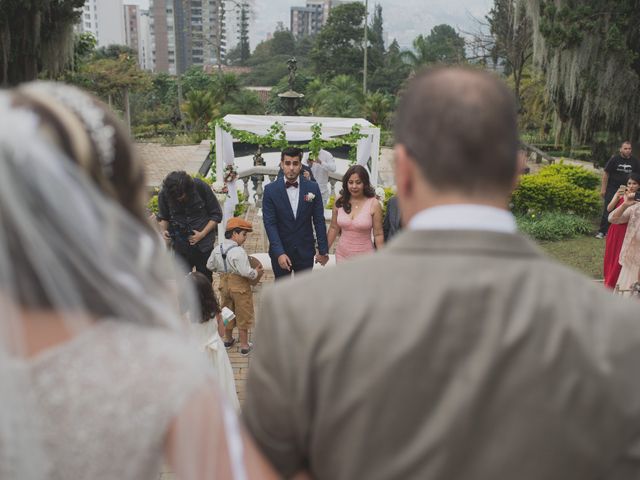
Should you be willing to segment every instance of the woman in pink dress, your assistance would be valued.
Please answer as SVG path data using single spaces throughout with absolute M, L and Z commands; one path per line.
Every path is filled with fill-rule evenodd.
M 360 165 L 354 165 L 349 168 L 343 177 L 341 196 L 337 199 L 333 208 L 332 218 L 328 233 L 328 243 L 330 249 L 336 237 L 340 236 L 336 250 L 336 263 L 357 255 L 373 252 L 375 243 L 375 248 L 380 248 L 384 242 L 384 237 L 382 223 L 382 209 L 376 198 L 374 188 L 371 186 L 367 170 Z
M 615 287 L 622 268 L 620 261 L 620 255 L 627 228 L 627 223 L 623 223 L 617 224 L 615 223 L 610 225 L 609 229 L 607 233 L 604 257 L 604 284 L 608 287 L 613 289 Z M 608 211 L 611 212 L 621 205 L 624 201 L 625 193 L 630 192 L 635 193 L 640 186 L 640 174 L 635 173 L 631 173 L 628 178 L 626 187 L 622 184 L 607 207 Z

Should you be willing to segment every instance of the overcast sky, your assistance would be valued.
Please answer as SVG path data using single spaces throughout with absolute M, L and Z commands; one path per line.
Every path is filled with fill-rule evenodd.
M 484 17 L 493 3 L 493 0 L 369 0 L 369 15 L 373 12 L 374 4 L 379 3 L 383 9 L 383 24 L 387 39 L 387 44 L 396 38 L 402 47 L 409 48 L 413 39 L 420 34 L 427 34 L 435 25 L 446 23 L 457 29 L 465 31 L 472 30 L 474 26 L 473 17 L 480 18 Z M 278 21 L 282 21 L 286 28 L 289 28 L 290 6 L 304 6 L 306 0 L 254 0 L 256 17 L 251 33 L 251 49 L 255 48 L 256 44 L 265 39 L 267 34 L 274 31 Z M 138 3 L 144 8 L 148 8 L 149 0 L 125 0 L 125 3 Z

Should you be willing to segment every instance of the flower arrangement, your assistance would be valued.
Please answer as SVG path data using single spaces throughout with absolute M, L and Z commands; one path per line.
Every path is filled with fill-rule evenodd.
M 375 194 L 377 199 L 382 207 L 384 206 L 386 198 L 386 194 L 385 189 L 381 185 L 377 185 L 375 188 Z
M 304 196 L 304 200 L 307 202 L 311 202 L 314 200 L 315 196 L 316 195 L 310 192 Z
M 223 176 L 225 184 L 235 181 L 238 176 L 238 173 L 237 169 L 234 164 L 229 164 L 231 165 L 226 165 L 224 170 L 223 172 L 224 176 Z
M 228 188 L 226 183 L 218 182 L 214 182 L 211 186 L 214 193 L 218 201 L 221 205 L 225 202 L 228 197 Z

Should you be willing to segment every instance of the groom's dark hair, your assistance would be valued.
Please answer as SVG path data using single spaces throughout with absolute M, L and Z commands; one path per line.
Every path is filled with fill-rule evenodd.
M 285 155 L 286 156 L 293 157 L 298 157 L 302 163 L 303 151 L 303 150 L 299 148 L 295 147 L 288 147 L 284 149 L 283 149 L 281 153 L 281 161 L 284 160 Z

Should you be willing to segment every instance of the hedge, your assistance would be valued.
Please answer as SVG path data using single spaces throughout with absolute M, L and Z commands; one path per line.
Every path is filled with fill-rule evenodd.
M 512 198 L 512 208 L 515 214 L 538 214 L 542 212 L 560 212 L 579 215 L 588 218 L 595 217 L 601 210 L 601 200 L 596 189 L 600 182 L 598 176 L 582 167 L 559 163 L 542 168 L 537 174 L 523 176 L 519 186 L 514 192 Z

